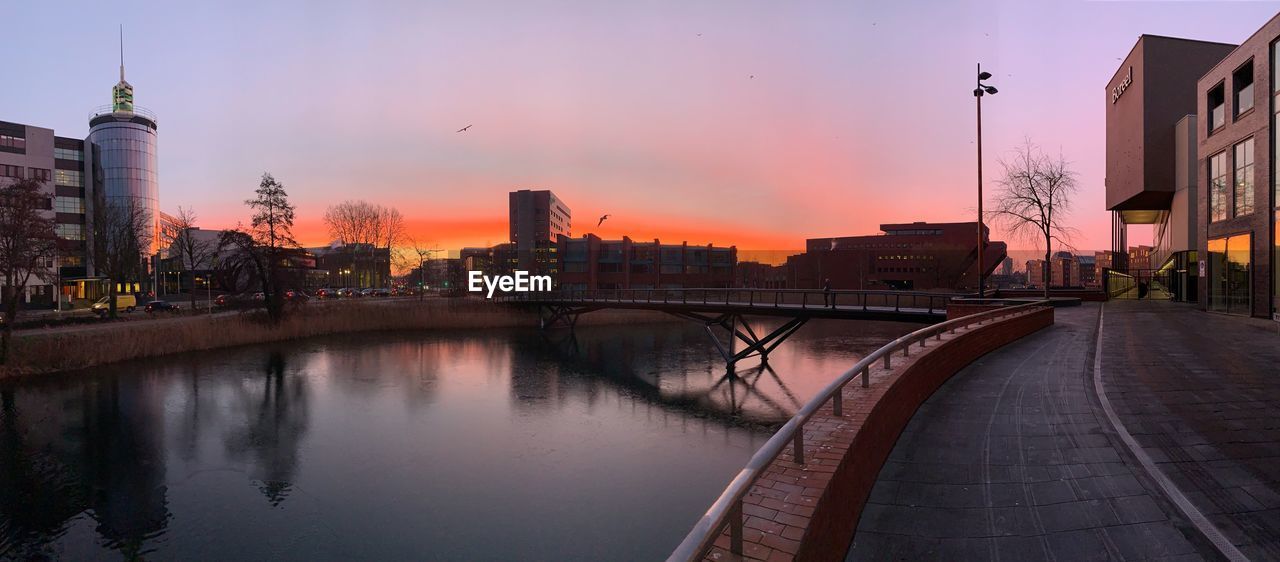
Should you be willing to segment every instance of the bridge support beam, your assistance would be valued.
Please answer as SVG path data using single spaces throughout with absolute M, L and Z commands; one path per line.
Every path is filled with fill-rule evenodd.
M 598 309 L 598 307 L 578 307 L 556 304 L 543 304 L 538 306 L 539 326 L 542 329 L 552 328 L 559 325 L 573 329 L 579 316 Z
M 760 356 L 762 363 L 767 363 L 769 354 L 807 322 L 807 317 L 792 318 L 763 337 L 759 337 L 741 315 L 733 313 L 726 313 L 714 316 L 691 312 L 671 311 L 671 315 L 702 323 L 709 337 L 732 371 L 738 361 L 753 356 Z M 723 343 L 717 333 L 717 328 L 724 330 L 729 336 L 729 342 L 727 346 Z M 737 350 L 736 342 L 740 340 L 746 345 L 742 350 Z

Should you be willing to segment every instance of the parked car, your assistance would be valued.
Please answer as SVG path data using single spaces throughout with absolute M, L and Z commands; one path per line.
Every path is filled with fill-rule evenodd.
M 373 296 L 382 297 L 389 297 L 393 294 L 391 289 L 385 288 L 378 288 L 372 290 Z
M 331 288 L 320 288 L 315 293 L 315 297 L 323 299 L 330 298 L 337 298 L 339 289 Z
M 137 299 L 135 295 L 131 294 L 118 294 L 116 297 L 116 307 L 117 311 L 133 312 L 137 305 Z M 91 312 L 100 316 L 104 316 L 109 313 L 110 296 L 102 298 L 90 306 Z
M 148 314 L 152 314 L 160 312 L 176 312 L 179 310 L 179 306 L 165 301 L 156 300 L 149 302 L 145 305 L 144 309 Z
M 370 288 L 364 288 L 359 291 L 359 295 L 362 297 L 368 297 L 375 296 L 374 289 Z
M 290 290 L 285 293 L 286 301 L 302 303 L 308 301 L 311 297 L 304 292 L 299 290 Z
M 341 292 L 341 296 L 345 298 L 357 298 L 362 296 L 358 289 L 350 288 L 344 288 L 340 290 Z

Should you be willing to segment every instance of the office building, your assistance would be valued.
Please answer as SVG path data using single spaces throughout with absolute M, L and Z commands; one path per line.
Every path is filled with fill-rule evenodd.
M 0 120 L 0 183 L 12 183 L 25 178 L 41 179 L 49 200 L 48 213 L 54 220 L 60 254 L 50 268 L 49 279 L 31 279 L 21 304 L 27 308 L 53 308 L 56 295 L 64 308 L 76 305 L 87 306 L 88 302 L 102 295 L 101 281 L 92 277 L 91 232 L 90 214 L 93 204 L 93 186 L 85 179 L 93 177 L 86 167 L 86 160 L 92 160 L 92 150 L 86 155 L 85 140 L 58 136 L 50 129 Z
M 822 288 L 828 279 L 833 289 L 868 289 L 924 290 L 937 289 L 978 290 L 977 251 L 975 237 L 976 223 L 916 223 L 880 225 L 883 234 L 875 235 L 808 239 L 805 253 L 788 257 L 788 288 Z M 988 240 L 989 228 L 984 227 L 985 252 L 984 261 L 987 276 L 1006 258 L 1006 243 Z
M 1046 268 L 1046 264 L 1045 260 L 1039 259 L 1033 259 L 1026 262 L 1026 284 L 1028 288 L 1043 288 L 1045 283 Z
M 516 253 L 516 268 L 538 274 L 557 275 L 556 265 L 557 237 L 562 236 L 571 236 L 571 214 L 568 206 L 549 190 L 520 190 L 509 193 L 509 214 L 510 242 L 514 245 Z
M 722 288 L 734 286 L 737 252 L 736 247 L 692 246 L 685 242 L 678 244 L 663 244 L 658 238 L 651 241 L 634 241 L 628 237 L 618 240 L 603 240 L 591 233 L 580 238 L 558 237 L 558 253 L 561 268 L 558 286 L 564 289 L 590 290 L 678 288 Z
M 1113 212 L 1112 259 L 1099 267 L 1150 277 L 1150 270 L 1162 268 L 1168 262 L 1194 261 L 1197 248 L 1196 226 L 1199 214 L 1196 202 L 1201 193 L 1196 174 L 1199 150 L 1195 132 L 1202 126 L 1195 89 L 1196 81 L 1232 50 L 1234 45 L 1142 34 L 1117 69 L 1105 89 L 1106 125 L 1106 208 Z M 1121 263 L 1128 257 L 1127 224 L 1152 224 L 1157 241 L 1146 264 Z M 1198 280 L 1184 271 L 1165 280 L 1168 285 L 1191 288 Z
M 1081 276 L 1080 264 L 1076 256 L 1069 252 L 1061 251 L 1054 254 L 1050 263 L 1051 269 L 1051 287 L 1070 288 L 1078 288 L 1083 287 Z
M 1275 140 L 1276 114 L 1280 109 L 1275 96 L 1280 93 L 1280 67 L 1275 59 L 1280 53 L 1280 15 L 1275 16 L 1238 47 L 1226 54 L 1201 76 L 1196 85 L 1197 110 L 1200 117 L 1196 133 L 1201 163 L 1198 167 L 1199 183 L 1204 188 L 1198 199 L 1199 219 L 1197 227 L 1202 263 L 1188 269 L 1201 270 L 1205 282 L 1197 289 L 1204 309 L 1235 314 L 1270 317 L 1280 302 L 1280 255 L 1280 241 L 1277 237 L 1277 182 L 1273 171 L 1279 156 Z

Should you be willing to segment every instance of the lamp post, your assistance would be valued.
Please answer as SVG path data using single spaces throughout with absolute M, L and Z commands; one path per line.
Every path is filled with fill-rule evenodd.
M 992 77 L 990 73 L 981 71 L 981 66 L 978 62 L 977 86 L 973 91 L 976 100 L 977 114 L 977 180 L 978 202 L 977 251 L 978 280 L 979 298 L 985 297 L 984 245 L 985 240 L 984 231 L 982 181 L 982 131 L 981 102 L 984 94 L 994 95 L 999 91 L 994 87 L 985 85 L 981 82 Z

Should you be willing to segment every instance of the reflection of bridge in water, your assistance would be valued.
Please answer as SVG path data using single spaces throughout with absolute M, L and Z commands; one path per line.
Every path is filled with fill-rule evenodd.
M 685 417 L 744 427 L 775 427 L 789 419 L 802 404 L 809 390 L 802 381 L 799 392 L 793 389 L 797 382 L 779 375 L 769 363 L 763 363 L 732 371 L 716 369 L 714 360 L 706 354 L 706 348 L 695 344 L 696 334 L 688 329 L 667 331 L 665 337 L 655 339 L 622 337 L 610 332 L 628 330 L 620 326 L 604 326 L 579 335 L 571 330 L 545 330 L 542 335 L 559 362 L 577 371 L 590 374 L 589 379 L 612 386 L 622 391 L 618 394 L 639 403 L 649 404 Z M 855 353 L 861 347 L 855 343 L 846 350 Z
M 731 288 L 727 289 L 661 289 L 563 290 L 554 292 L 517 294 L 505 297 L 504 302 L 521 303 L 538 307 L 541 328 L 564 326 L 572 328 L 582 314 L 604 309 L 629 309 L 659 311 L 703 324 L 706 332 L 732 372 L 737 361 L 758 355 L 765 364 L 770 353 L 811 319 L 903 321 L 932 323 L 945 319 L 947 302 L 957 295 L 920 292 L 886 291 L 841 291 Z M 744 316 L 771 316 L 788 318 L 782 325 L 761 337 L 744 320 Z M 728 336 L 725 343 L 718 332 Z M 739 340 L 745 347 L 737 349 Z

